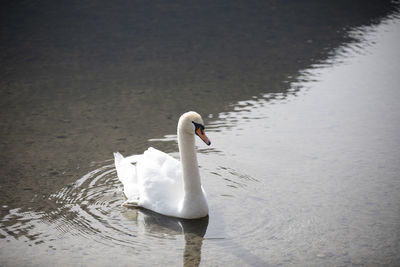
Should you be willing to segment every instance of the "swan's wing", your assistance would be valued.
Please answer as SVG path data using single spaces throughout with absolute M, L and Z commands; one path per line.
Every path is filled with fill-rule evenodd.
M 139 192 L 138 188 L 137 181 L 136 167 L 131 163 L 133 163 L 140 159 L 140 155 L 130 156 L 125 158 L 118 152 L 114 153 L 115 165 L 117 173 L 119 179 L 122 183 L 124 187 L 124 193 L 127 198 L 126 203 L 137 203 L 139 198 Z
M 177 212 L 179 204 L 183 198 L 183 184 L 181 163 L 169 155 L 163 152 L 153 148 L 150 148 L 145 151 L 142 158 L 137 162 L 137 173 L 139 189 L 140 199 L 139 205 L 157 212 L 168 215 L 173 215 Z

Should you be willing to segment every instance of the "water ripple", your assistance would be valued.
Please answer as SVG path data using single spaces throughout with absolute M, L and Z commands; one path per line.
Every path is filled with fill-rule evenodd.
M 180 257 L 171 257 L 171 247 L 176 248 L 175 254 L 182 254 L 184 263 L 191 262 L 199 263 L 203 238 L 208 228 L 208 217 L 197 220 L 185 220 L 163 216 L 149 211 L 134 209 L 129 209 L 121 206 L 124 200 L 122 184 L 118 180 L 112 159 L 102 162 L 96 162 L 92 164 L 93 170 L 83 176 L 73 183 L 52 194 L 43 204 L 47 211 L 25 211 L 19 208 L 10 211 L 0 223 L 0 238 L 7 238 L 9 242 L 18 239 L 23 239 L 30 246 L 42 245 L 51 250 L 64 249 L 65 244 L 69 244 L 68 250 L 76 250 L 75 254 L 81 253 L 81 248 L 99 247 L 95 243 L 108 247 L 110 256 L 114 256 L 118 253 L 127 253 L 135 256 L 135 262 L 139 264 L 148 263 L 150 258 L 156 253 L 163 259 L 169 256 L 171 264 L 176 265 Z M 177 248 L 184 247 L 183 252 Z

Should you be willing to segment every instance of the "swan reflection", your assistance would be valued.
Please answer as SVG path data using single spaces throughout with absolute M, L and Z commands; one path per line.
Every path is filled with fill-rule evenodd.
M 201 252 L 203 240 L 208 226 L 209 218 L 208 216 L 198 219 L 183 219 L 165 216 L 145 209 L 128 208 L 123 214 L 126 219 L 136 222 L 139 228 L 148 233 L 152 233 L 172 236 L 184 234 L 185 244 L 183 258 L 183 266 L 199 266 L 201 259 Z

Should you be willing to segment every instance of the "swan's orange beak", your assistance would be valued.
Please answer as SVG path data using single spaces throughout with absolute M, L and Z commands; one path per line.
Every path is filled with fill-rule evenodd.
M 211 143 L 207 136 L 206 136 L 203 128 L 199 127 L 195 130 L 196 135 L 197 135 L 208 145 L 212 144 Z

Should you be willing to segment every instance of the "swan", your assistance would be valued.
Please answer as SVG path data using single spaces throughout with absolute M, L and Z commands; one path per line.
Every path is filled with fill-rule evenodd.
M 204 217 L 208 215 L 208 207 L 206 194 L 202 186 L 199 171 L 195 147 L 195 134 L 199 137 L 208 145 L 212 144 L 205 133 L 204 123 L 200 115 L 192 110 L 183 114 L 178 121 L 177 132 L 179 150 L 181 162 L 161 151 L 151 147 L 146 150 L 143 154 L 124 157 L 118 152 L 114 152 L 115 165 L 118 177 L 124 187 L 124 193 L 127 199 L 123 205 L 144 208 L 168 216 L 186 219 L 195 219 Z

